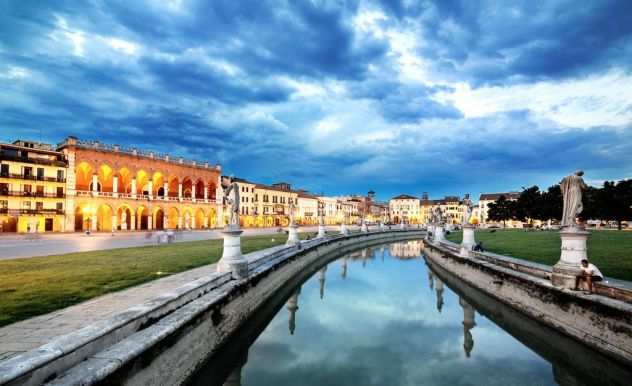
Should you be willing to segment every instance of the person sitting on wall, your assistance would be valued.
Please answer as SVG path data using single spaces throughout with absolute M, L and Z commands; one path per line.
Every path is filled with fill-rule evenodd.
M 581 262 L 581 272 L 576 278 L 575 286 L 575 290 L 580 290 L 579 286 L 580 282 L 586 282 L 586 285 L 588 288 L 589 293 L 593 293 L 593 282 L 603 281 L 603 276 L 599 269 L 593 264 L 589 263 L 587 259 L 583 259 Z

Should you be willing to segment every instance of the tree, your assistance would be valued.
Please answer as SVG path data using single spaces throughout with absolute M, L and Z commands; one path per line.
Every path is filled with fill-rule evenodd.
M 632 180 L 623 180 L 616 183 L 613 181 L 606 181 L 597 196 L 598 210 L 601 219 L 614 220 L 617 222 L 618 229 L 622 230 L 622 221 L 632 219 Z
M 547 192 L 542 192 L 540 200 L 540 220 L 561 220 L 563 209 L 563 200 L 561 190 L 559 185 L 555 185 L 548 188 Z
M 488 209 L 488 218 L 494 221 L 502 221 L 504 226 L 506 226 L 506 220 L 511 219 L 515 217 L 516 207 L 515 202 L 507 200 L 505 196 L 501 195 L 498 200 L 494 202 L 489 204 Z
M 529 188 L 523 188 L 523 190 L 515 203 L 516 211 L 515 216 L 522 221 L 528 221 L 530 224 L 532 219 L 542 219 L 542 196 L 538 186 L 535 185 Z

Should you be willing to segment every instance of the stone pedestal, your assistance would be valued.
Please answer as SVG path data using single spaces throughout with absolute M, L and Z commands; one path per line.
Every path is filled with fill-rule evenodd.
M 300 241 L 298 233 L 298 225 L 292 224 L 288 226 L 288 238 L 286 244 L 286 245 L 291 246 L 298 244 Z
M 242 254 L 241 249 L 240 236 L 243 232 L 239 227 L 229 226 L 222 231 L 224 241 L 222 258 L 220 260 L 217 265 L 218 272 L 232 272 L 232 277 L 235 279 L 241 279 L 248 276 L 248 265 L 247 261 Z
M 426 239 L 429 240 L 432 238 L 434 238 L 435 226 L 432 224 L 428 224 L 427 226 Z
M 340 227 L 340 234 L 344 235 L 348 235 L 349 233 L 349 232 L 345 223 L 342 223 Z
M 361 228 L 361 232 L 365 232 L 364 233 L 368 232 L 368 228 L 366 223 L 363 221 L 362 220 Z
M 384 231 L 385 229 L 384 223 L 382 222 L 380 222 L 379 225 L 379 229 L 380 231 Z
M 326 236 L 325 231 L 325 226 L 323 224 L 319 224 L 321 225 L 318 225 L 318 235 L 315 237 L 322 238 Z
M 437 243 L 445 241 L 444 225 L 435 225 L 434 230 L 434 236 L 433 240 L 436 244 Z
M 473 225 L 468 224 L 463 226 L 463 236 L 461 245 L 460 256 L 465 257 L 469 257 L 471 252 L 476 244 L 474 230 L 475 229 Z
M 405 230 L 406 228 L 406 224 L 403 222 L 400 223 L 400 228 L 401 230 Z
M 564 228 L 560 231 L 561 243 L 561 256 L 559 261 L 553 267 L 551 279 L 553 285 L 558 287 L 569 288 L 574 288 L 576 278 L 581 271 L 581 259 L 587 259 L 587 248 L 586 244 L 589 233 L 581 228 L 572 227 L 568 228 Z

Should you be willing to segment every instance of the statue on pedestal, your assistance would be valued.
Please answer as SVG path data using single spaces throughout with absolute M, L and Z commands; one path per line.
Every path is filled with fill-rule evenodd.
M 584 172 L 580 170 L 571 175 L 570 175 L 562 179 L 560 186 L 563 198 L 563 212 L 561 224 L 562 227 L 576 227 L 576 217 L 583 211 L 582 196 L 582 192 L 587 189 L 587 187 L 582 178 Z
M 223 198 L 225 204 L 230 206 L 230 210 L 229 227 L 239 227 L 240 225 L 239 219 L 240 211 L 240 202 L 239 187 L 238 183 L 233 181 L 232 178 L 228 178 L 228 180 L 224 186 L 224 194 Z
M 474 205 L 468 195 L 463 201 L 463 205 L 465 206 L 465 211 L 463 215 L 462 225 L 469 225 L 473 212 Z
M 290 202 L 288 207 L 289 223 L 290 226 L 295 225 L 295 204 L 294 206 L 293 202 Z
M 434 208 L 433 213 L 433 222 L 436 224 L 442 223 L 444 219 L 443 212 L 439 206 L 438 206 Z

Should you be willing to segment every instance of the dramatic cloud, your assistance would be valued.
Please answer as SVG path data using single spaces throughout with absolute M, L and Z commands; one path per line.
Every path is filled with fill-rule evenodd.
M 172 1 L 8 2 L 0 10 L 0 139 L 32 138 L 56 143 L 68 135 L 154 149 L 223 164 L 226 172 L 263 182 L 283 180 L 314 191 L 335 194 L 376 190 L 382 199 L 398 193 L 464 194 L 556 183 L 562 175 L 582 166 L 591 181 L 632 177 L 632 21 L 632 5 L 625 1 L 476 2 L 462 1 L 218 1 L 176 0 Z

